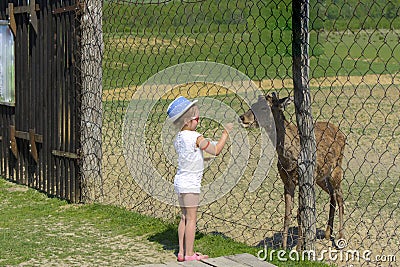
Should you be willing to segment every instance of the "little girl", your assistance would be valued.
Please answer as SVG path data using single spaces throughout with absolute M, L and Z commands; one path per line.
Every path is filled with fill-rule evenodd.
M 182 214 L 178 229 L 179 248 L 178 261 L 190 261 L 208 258 L 209 256 L 194 252 L 194 244 L 197 216 L 197 210 L 199 203 L 199 196 L 204 167 L 203 150 L 212 155 L 218 155 L 222 150 L 229 136 L 229 132 L 233 127 L 232 123 L 227 124 L 220 139 L 216 144 L 204 138 L 200 133 L 196 132 L 196 128 L 199 122 L 199 109 L 196 104 L 197 100 L 190 101 L 181 95 L 169 105 L 167 111 L 169 118 L 180 131 L 175 140 L 174 145 L 178 155 L 178 169 L 174 179 L 174 184 L 175 190 L 178 195 L 179 204 L 181 208 Z

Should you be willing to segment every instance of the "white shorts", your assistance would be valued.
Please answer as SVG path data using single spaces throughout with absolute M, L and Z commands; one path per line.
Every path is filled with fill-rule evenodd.
M 178 195 L 183 194 L 192 193 L 199 194 L 200 192 L 200 187 L 184 187 L 175 185 L 175 187 L 174 185 L 175 191 Z

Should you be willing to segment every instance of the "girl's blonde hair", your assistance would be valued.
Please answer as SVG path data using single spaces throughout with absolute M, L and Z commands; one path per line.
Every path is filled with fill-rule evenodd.
M 173 122 L 174 126 L 179 130 L 183 128 L 187 122 L 189 122 L 196 114 L 196 110 L 198 110 L 198 108 L 196 104 L 195 104 L 191 107 L 183 114 L 177 119 Z

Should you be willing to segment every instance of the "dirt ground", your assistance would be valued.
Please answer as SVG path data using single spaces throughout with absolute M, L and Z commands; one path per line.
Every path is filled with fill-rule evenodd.
M 122 235 L 114 237 L 107 236 L 107 233 L 102 232 L 89 225 L 82 225 L 82 234 L 87 235 L 96 236 L 98 240 L 98 245 L 101 249 L 97 251 L 90 246 L 86 247 L 81 247 L 77 246 L 75 250 L 79 250 L 80 256 L 59 257 L 55 255 L 54 257 L 50 258 L 43 257 L 40 255 L 25 262 L 19 264 L 18 266 L 39 266 L 43 267 L 58 266 L 78 266 L 82 267 L 99 266 L 107 266 L 111 267 L 118 266 L 133 266 L 152 263 L 153 264 L 171 262 L 176 261 L 176 257 L 171 250 L 163 250 L 161 245 L 154 242 L 150 242 L 146 236 L 133 238 Z M 56 227 L 62 227 L 67 228 L 67 226 L 57 224 Z M 104 254 L 104 251 L 109 251 L 110 253 Z M 72 233 L 67 231 L 65 234 Z

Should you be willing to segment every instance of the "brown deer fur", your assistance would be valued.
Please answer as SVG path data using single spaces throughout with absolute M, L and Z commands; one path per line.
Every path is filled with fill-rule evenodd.
M 345 135 L 340 131 L 338 127 L 329 122 L 315 122 L 314 129 L 317 146 L 317 150 L 315 170 L 315 181 L 322 189 L 330 195 L 330 202 L 329 217 L 325 234 L 326 239 L 332 239 L 333 224 L 336 206 L 337 202 L 339 209 L 339 239 L 343 237 L 343 225 L 344 203 L 341 183 L 343 171 L 341 166 L 345 144 Z M 275 94 L 266 96 L 267 103 L 269 104 L 275 121 L 276 133 L 276 148 L 278 156 L 278 161 L 277 165 L 280 176 L 284 184 L 285 209 L 283 239 L 283 249 L 287 248 L 288 229 L 291 223 L 293 204 L 295 188 L 298 184 L 298 178 L 297 163 L 300 146 L 300 141 L 297 127 L 285 119 L 283 111 L 286 106 L 291 102 L 291 98 L 278 99 Z M 258 123 L 251 109 L 240 117 L 242 125 L 245 127 L 252 125 L 257 127 Z M 260 103 L 266 104 L 265 98 L 252 105 L 252 110 L 257 109 L 261 110 Z M 300 230 L 300 221 L 298 221 L 299 225 L 299 235 L 297 248 L 301 248 L 302 244 L 302 234 Z

